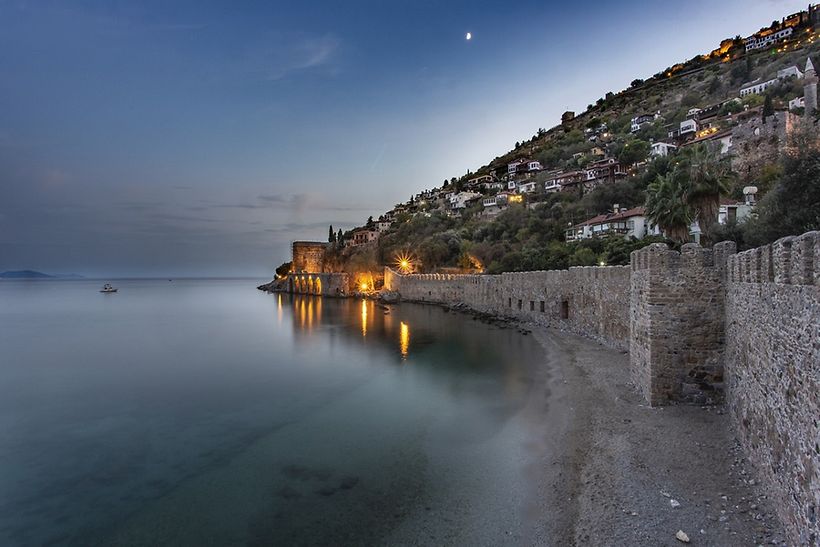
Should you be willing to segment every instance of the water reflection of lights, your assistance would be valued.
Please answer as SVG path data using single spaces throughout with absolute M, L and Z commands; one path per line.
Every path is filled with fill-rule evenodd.
M 282 325 L 283 317 L 283 311 L 282 296 L 280 293 L 277 298 L 277 315 L 278 323 Z
M 365 336 L 367 332 L 367 301 L 363 299 L 362 301 L 361 308 L 362 330 L 362 335 Z
M 407 358 L 409 352 L 410 334 L 409 327 L 406 323 L 402 322 L 400 324 L 400 350 L 403 360 Z

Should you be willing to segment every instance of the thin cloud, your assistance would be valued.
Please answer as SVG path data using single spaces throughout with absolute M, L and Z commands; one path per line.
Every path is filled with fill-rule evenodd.
M 258 47 L 247 55 L 248 72 L 259 75 L 265 81 L 276 81 L 284 79 L 292 74 L 320 68 L 330 67 L 340 47 L 341 43 L 337 37 L 331 34 L 317 36 L 300 33 L 272 33 L 264 45 Z

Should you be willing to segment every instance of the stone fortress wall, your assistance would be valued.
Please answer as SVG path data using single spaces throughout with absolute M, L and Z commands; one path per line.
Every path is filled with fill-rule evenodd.
M 404 300 L 450 304 L 463 303 L 476 311 L 536 322 L 543 325 L 556 327 L 589 337 L 616 349 L 627 350 L 629 346 L 629 267 L 625 266 L 607 267 L 573 267 L 568 270 L 509 273 L 498 275 L 460 275 L 438 274 L 400 275 L 387 268 L 385 276 L 385 288 L 399 292 Z
M 292 245 L 292 265 L 291 270 L 295 273 L 319 273 L 324 272 L 324 262 L 327 244 L 322 242 L 302 241 L 294 241 Z
M 727 380 L 726 399 L 734 427 L 749 457 L 774 500 L 787 529 L 793 531 L 792 543 L 796 545 L 820 545 L 820 397 L 820 232 L 810 232 L 798 237 L 787 237 L 769 245 L 729 256 L 726 301 L 726 339 L 724 360 Z
M 630 267 L 581 267 L 560 271 L 509 273 L 498 275 L 401 275 L 387 268 L 384 288 L 399 292 L 404 300 L 448 304 L 465 304 L 476 311 L 531 321 L 593 338 L 611 347 L 630 351 L 630 375 L 637 389 L 650 404 L 721 402 L 725 398 L 738 436 L 762 483 L 776 500 L 779 513 L 795 546 L 820 544 L 819 514 L 820 504 L 820 232 L 810 232 L 799 237 L 782 238 L 771 245 L 736 254 L 734 244 L 726 241 L 706 250 L 695 244 L 684 245 L 679 253 L 656 243 L 632 253 Z

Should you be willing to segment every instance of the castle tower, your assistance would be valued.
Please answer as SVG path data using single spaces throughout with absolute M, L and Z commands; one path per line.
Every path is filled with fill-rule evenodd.
M 808 117 L 812 116 L 818 109 L 818 78 L 813 64 L 810 57 L 807 60 L 804 76 L 804 90 L 805 116 Z

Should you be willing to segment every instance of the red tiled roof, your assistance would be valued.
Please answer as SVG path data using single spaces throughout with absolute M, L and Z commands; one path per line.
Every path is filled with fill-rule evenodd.
M 610 213 L 598 215 L 575 226 L 593 225 L 612 221 L 616 221 L 629 218 L 636 216 L 641 216 L 645 215 L 645 208 L 641 206 L 617 213 Z

